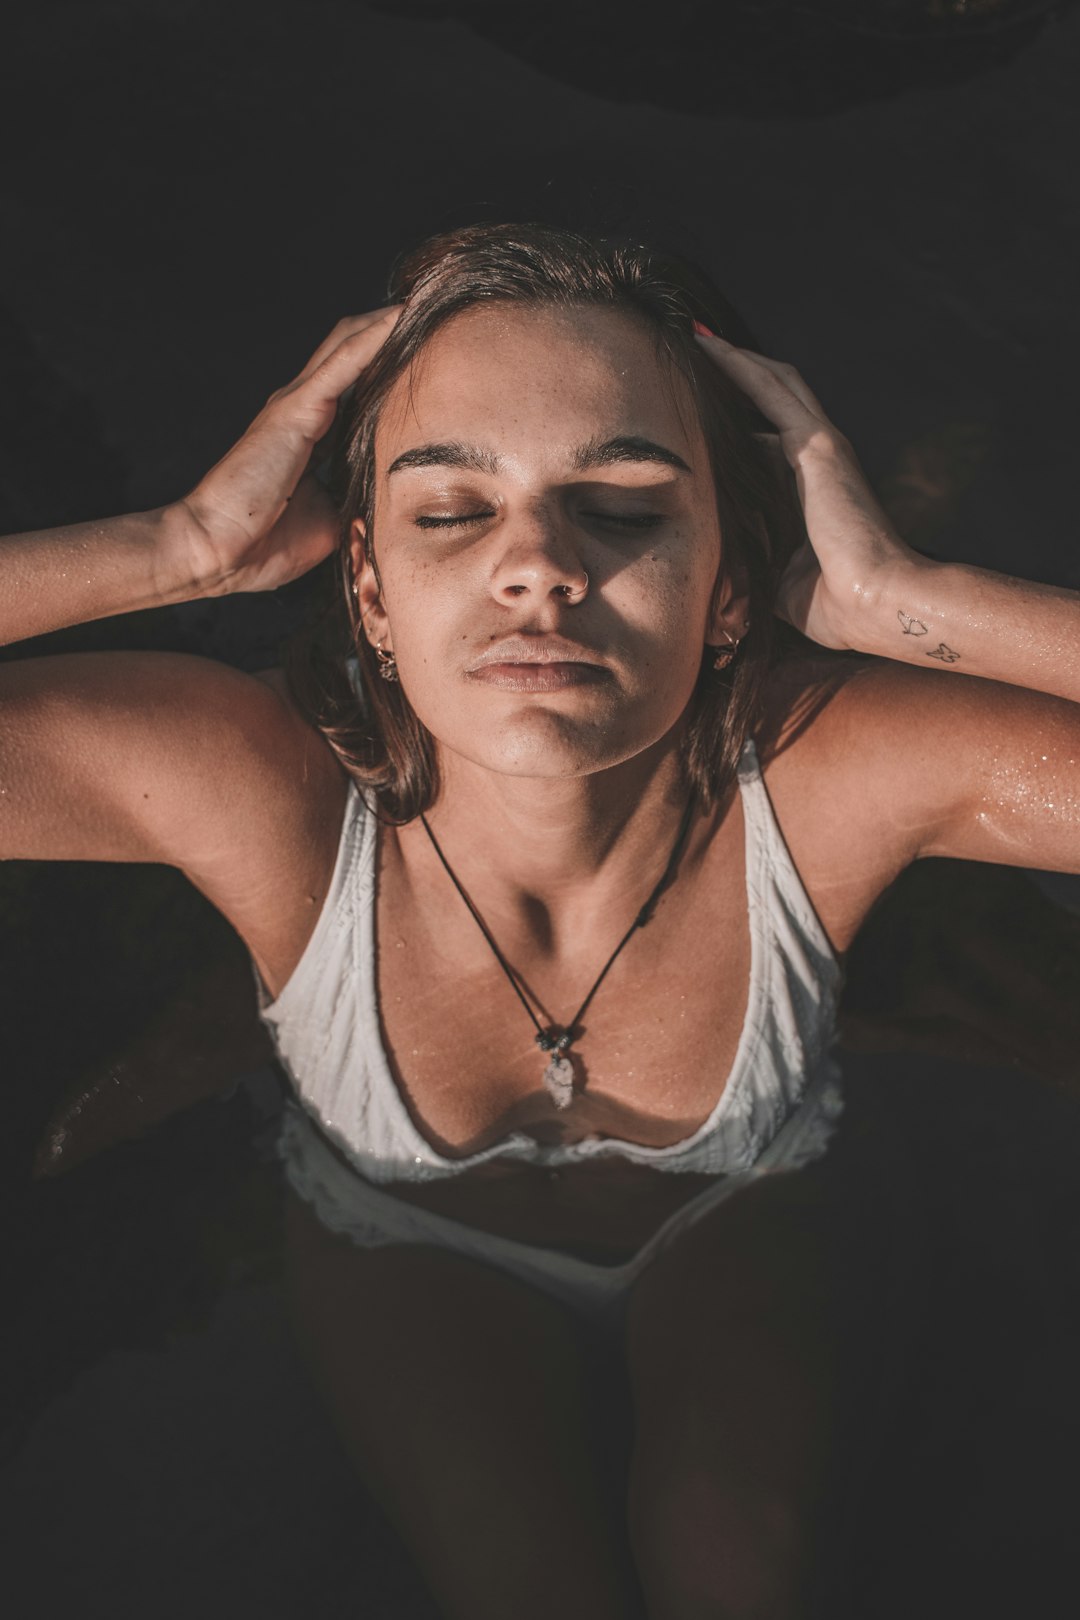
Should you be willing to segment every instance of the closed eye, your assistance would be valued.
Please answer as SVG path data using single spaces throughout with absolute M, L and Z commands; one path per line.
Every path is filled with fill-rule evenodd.
M 461 516 L 443 516 L 421 515 L 416 517 L 414 521 L 416 526 L 420 528 L 435 528 L 458 527 L 481 521 L 490 517 L 495 514 L 487 512 Z
M 664 516 L 660 514 L 646 513 L 624 514 L 585 512 L 582 515 L 593 520 L 625 527 L 640 529 L 653 528 L 664 521 Z
M 664 521 L 663 514 L 645 513 L 623 514 L 592 512 L 582 512 L 581 516 L 595 521 L 633 529 L 651 529 Z M 486 520 L 495 514 L 488 512 L 460 516 L 452 515 L 441 516 L 421 515 L 414 519 L 415 526 L 427 529 L 461 527 Z

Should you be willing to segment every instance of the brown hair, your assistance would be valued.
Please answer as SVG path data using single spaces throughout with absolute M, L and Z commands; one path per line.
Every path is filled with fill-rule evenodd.
M 343 520 L 337 562 L 311 620 L 284 650 L 287 673 L 295 697 L 359 785 L 373 790 L 380 813 L 393 822 L 406 823 L 431 806 L 439 786 L 434 739 L 415 713 L 402 686 L 382 681 L 353 596 L 348 541 L 356 518 L 365 522 L 369 558 L 374 561 L 374 442 L 381 406 L 439 327 L 470 306 L 498 301 L 535 306 L 601 305 L 626 311 L 645 321 L 655 334 L 657 349 L 688 385 L 708 445 L 728 571 L 748 594 L 749 629 L 731 669 L 720 676 L 703 648 L 702 667 L 683 722 L 683 762 L 688 782 L 707 807 L 729 787 L 746 738 L 758 719 L 764 680 L 774 652 L 773 602 L 778 574 L 800 536 L 801 521 L 792 478 L 755 434 L 773 429 L 701 350 L 693 335 L 694 320 L 743 345 L 756 347 L 732 308 L 696 265 L 637 243 L 610 240 L 535 224 L 474 226 L 435 235 L 396 263 L 389 280 L 389 300 L 404 307 L 389 336 L 341 406 L 328 473 Z M 357 697 L 345 667 L 349 657 L 358 658 L 364 698 Z

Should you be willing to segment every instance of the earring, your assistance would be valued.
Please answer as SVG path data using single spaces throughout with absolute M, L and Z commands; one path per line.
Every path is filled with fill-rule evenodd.
M 399 682 L 399 675 L 396 663 L 396 658 L 392 651 L 382 651 L 382 639 L 373 648 L 378 663 L 379 673 L 382 678 L 389 682 Z
M 741 638 L 732 637 L 729 633 L 727 643 L 711 649 L 715 653 L 712 668 L 718 672 L 726 669 L 734 659 L 741 643 Z M 749 629 L 748 624 L 744 628 Z

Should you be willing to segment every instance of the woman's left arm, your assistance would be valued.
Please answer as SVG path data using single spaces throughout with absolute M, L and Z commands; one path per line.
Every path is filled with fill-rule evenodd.
M 973 567 L 933 562 L 913 551 L 896 533 L 869 487 L 853 451 L 794 369 L 706 335 L 701 344 L 776 426 L 781 448 L 795 475 L 809 537 L 786 567 L 780 583 L 777 613 L 824 647 L 873 654 L 829 705 L 817 729 L 831 769 L 822 814 L 831 814 L 836 780 L 842 777 L 846 847 L 856 868 L 860 857 L 896 872 L 922 856 L 942 856 L 1080 874 L 1080 593 L 1034 584 Z
M 934 561 L 915 552 L 897 534 L 872 493 L 849 442 L 829 420 L 796 369 L 699 332 L 701 346 L 777 427 L 780 447 L 796 478 L 809 538 L 788 565 L 780 585 L 776 611 L 808 637 L 827 647 L 863 652 L 917 666 L 952 670 L 1080 702 L 1080 593 L 1031 582 L 968 565 Z

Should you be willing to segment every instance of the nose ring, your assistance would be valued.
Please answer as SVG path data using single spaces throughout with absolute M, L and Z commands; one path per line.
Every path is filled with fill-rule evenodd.
M 561 588 L 563 592 L 568 598 L 579 594 L 583 597 L 588 590 L 589 580 L 588 573 L 583 571 L 583 583 L 579 589 L 575 590 L 575 588 L 569 585 L 563 585 Z

